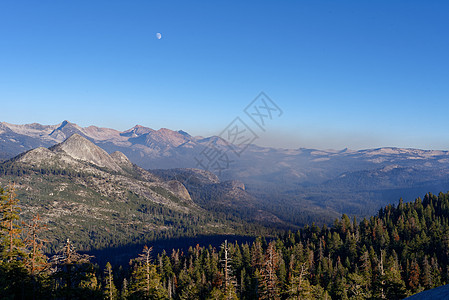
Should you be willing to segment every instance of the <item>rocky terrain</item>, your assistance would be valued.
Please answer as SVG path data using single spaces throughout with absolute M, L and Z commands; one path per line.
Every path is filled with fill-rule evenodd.
M 236 215 L 250 222 L 257 222 L 269 226 L 293 228 L 293 225 L 283 221 L 273 214 L 263 209 L 261 203 L 253 196 L 247 192 L 243 182 L 236 180 L 221 181 L 216 175 L 210 172 L 199 169 L 189 169 L 162 169 L 152 170 L 153 173 L 166 180 L 182 182 L 196 203 L 206 210 L 221 213 Z
M 272 148 L 250 145 L 239 158 L 229 150 L 231 164 L 219 172 L 215 172 L 221 182 L 237 179 L 245 185 L 245 192 L 253 197 L 244 203 L 257 202 L 259 206 L 287 222 L 298 224 L 304 224 L 311 221 L 328 222 L 342 213 L 353 214 L 359 216 L 368 216 L 387 203 L 396 203 L 402 195 L 405 201 L 413 200 L 416 195 L 449 190 L 449 151 L 390 148 L 355 150 L 345 149 L 341 150 L 291 149 Z M 145 169 L 199 168 L 198 159 L 205 150 L 227 150 L 226 144 L 219 137 L 194 137 L 183 131 L 174 131 L 167 129 L 156 130 L 138 125 L 128 130 L 121 132 L 117 130 L 92 126 L 84 127 L 65 121 L 56 125 L 42 125 L 38 124 L 18 125 L 0 123 L 0 159 L 7 159 L 32 148 L 53 146 L 75 133 L 86 138 L 109 153 L 119 151 L 128 157 L 131 162 Z M 91 153 L 90 161 L 95 164 L 96 153 Z M 105 164 L 114 170 L 113 164 L 104 160 Z
M 0 185 L 5 186 L 13 181 L 22 209 L 22 216 L 27 219 L 39 214 L 44 222 L 48 224 L 47 238 L 55 243 L 69 238 L 83 242 L 84 247 L 102 248 L 109 243 L 116 245 L 137 242 L 142 242 L 146 239 L 189 235 L 190 234 L 213 234 L 242 232 L 238 230 L 246 223 L 239 219 L 228 221 L 223 219 L 194 202 L 189 192 L 181 182 L 170 179 L 164 179 L 131 163 L 123 153 L 115 152 L 110 155 L 105 151 L 80 135 L 75 133 L 63 142 L 49 148 L 40 147 L 28 151 L 0 164 Z

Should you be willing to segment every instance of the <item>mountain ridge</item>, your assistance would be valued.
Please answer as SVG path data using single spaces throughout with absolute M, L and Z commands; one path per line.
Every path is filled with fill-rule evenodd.
M 65 141 L 48 149 L 57 152 L 63 152 L 69 155 L 74 158 L 88 162 L 92 163 L 101 167 L 105 167 L 111 170 L 116 171 L 121 171 L 122 169 L 116 162 L 107 152 L 90 141 L 83 137 L 77 133 L 75 133 L 65 140 Z
M 77 133 L 109 153 L 119 151 L 127 157 L 131 163 L 148 170 L 161 169 L 187 169 L 203 168 L 198 162 L 204 153 L 216 151 L 226 152 L 230 160 L 229 166 L 225 168 L 219 173 L 210 166 L 207 170 L 215 173 L 221 181 L 236 180 L 244 183 L 247 192 L 256 198 L 266 209 L 288 221 L 297 218 L 294 214 L 328 216 L 337 216 L 342 213 L 354 214 L 363 217 L 374 213 L 381 206 L 398 200 L 399 195 L 410 195 L 449 189 L 449 152 L 444 150 L 426 150 L 406 148 L 386 147 L 358 150 L 345 149 L 339 150 L 325 150 L 301 148 L 295 149 L 287 149 L 249 145 L 240 156 L 235 155 L 227 146 L 226 142 L 217 136 L 205 137 L 194 137 L 181 130 L 175 131 L 164 128 L 157 130 L 138 125 L 122 132 L 117 130 L 93 126 L 81 127 L 68 121 L 64 121 L 56 125 L 41 125 L 36 123 L 25 125 L 13 125 L 4 122 L 0 123 L 0 158 L 7 159 L 32 148 L 53 146 L 69 135 Z M 291 212 L 284 209 L 286 205 L 291 208 Z M 388 169 L 392 166 L 399 166 L 394 169 Z M 359 186 L 354 182 L 362 182 Z
M 91 125 L 87 127 L 81 127 L 67 120 L 65 120 L 60 123 L 55 125 L 43 125 L 38 123 L 34 123 L 18 125 L 5 122 L 0 122 L 0 135 L 5 132 L 34 137 L 39 137 L 44 140 L 52 140 L 59 143 L 76 133 L 91 140 L 102 141 L 107 141 L 122 137 L 121 141 L 125 141 L 128 138 L 134 138 L 149 134 L 153 134 L 155 139 L 160 138 L 164 139 L 175 138 L 181 138 L 181 136 L 192 141 L 208 141 L 215 140 L 217 136 L 204 137 L 200 136 L 196 137 L 191 136 L 188 132 L 181 130 L 176 131 L 165 128 L 161 128 L 157 130 L 137 124 L 133 127 L 124 131 L 120 131 L 115 129 Z M 298 148 L 283 148 L 256 146 L 255 147 L 266 151 L 270 149 L 288 152 L 313 151 L 315 155 L 324 154 L 330 155 L 334 154 L 351 153 L 365 153 L 369 155 L 390 154 L 405 154 L 416 153 L 419 155 L 427 154 L 440 155 L 448 155 L 449 150 L 435 150 L 412 148 L 392 147 L 388 146 L 355 150 L 346 148 L 342 149 L 313 149 L 300 147 Z M 183 143 L 175 143 L 175 148 Z M 58 132 L 69 132 L 63 135 Z
M 202 234 L 230 234 L 260 227 L 249 225 L 241 219 L 234 217 L 231 221 L 197 205 L 183 184 L 175 179 L 164 179 L 131 163 L 125 155 L 117 151 L 110 155 L 105 151 L 84 137 L 75 133 L 63 142 L 49 148 L 40 147 L 25 152 L 0 164 L 0 185 L 5 186 L 10 182 L 16 182 L 16 191 L 24 211 L 23 216 L 27 221 L 38 213 L 48 226 L 48 236 L 55 242 L 74 236 L 86 242 L 86 248 L 101 247 L 113 240 L 119 243 L 131 243 L 140 242 L 157 237 L 184 236 L 195 233 Z

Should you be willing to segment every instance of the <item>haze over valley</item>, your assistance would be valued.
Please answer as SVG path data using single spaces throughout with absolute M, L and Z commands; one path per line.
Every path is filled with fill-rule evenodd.
M 197 160 L 203 150 L 216 146 L 226 152 L 228 144 L 217 136 L 205 137 L 194 137 L 183 131 L 175 131 L 165 128 L 157 130 L 137 125 L 130 129 L 122 132 L 108 128 L 100 128 L 92 125 L 84 128 L 67 121 L 55 125 L 27 124 L 16 125 L 5 123 L 0 124 L 1 152 L 5 161 L 25 151 L 39 147 L 50 147 L 67 139 L 75 133 L 91 141 L 110 154 L 118 151 L 123 154 L 134 164 L 168 180 L 179 180 L 187 189 L 191 188 L 190 176 L 185 176 L 186 169 L 199 169 L 195 172 L 214 173 L 208 184 L 237 180 L 242 183 L 247 197 L 242 206 L 230 204 L 237 210 L 252 207 L 268 212 L 291 226 L 305 225 L 312 220 L 321 224 L 330 223 L 342 213 L 363 217 L 369 216 L 388 203 L 396 203 L 400 198 L 409 201 L 428 192 L 436 193 L 446 190 L 449 182 L 449 151 L 394 148 L 382 148 L 353 151 L 349 149 L 338 150 L 296 149 L 280 149 L 249 145 L 240 157 L 230 154 L 232 161 L 224 170 L 202 170 Z M 117 167 L 111 164 L 108 168 L 116 172 Z

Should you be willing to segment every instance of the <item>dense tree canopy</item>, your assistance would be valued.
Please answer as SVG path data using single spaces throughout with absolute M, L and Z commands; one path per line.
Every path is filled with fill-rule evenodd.
M 28 224 L 19 222 L 19 204 L 15 196 L 13 187 L 0 191 L 1 242 L 0 247 L 0 293 L 4 299 L 190 299 L 400 299 L 423 290 L 433 288 L 449 282 L 449 194 L 427 195 L 412 202 L 389 205 L 379 211 L 377 215 L 359 222 L 344 215 L 330 227 L 310 225 L 296 232 L 287 232 L 276 239 L 257 238 L 253 243 L 224 243 L 220 248 L 193 246 L 185 252 L 178 250 L 153 254 L 150 247 L 145 247 L 140 255 L 127 266 L 113 266 L 108 263 L 103 269 L 91 262 L 93 258 L 78 253 L 69 239 L 61 247 L 59 252 L 47 257 L 43 250 L 44 241 L 39 238 L 44 227 L 38 216 Z

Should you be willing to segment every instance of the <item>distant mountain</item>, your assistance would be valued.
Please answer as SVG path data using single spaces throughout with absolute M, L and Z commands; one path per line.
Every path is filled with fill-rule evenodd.
M 356 151 L 348 149 L 339 150 L 293 149 L 270 148 L 250 145 L 239 157 L 229 150 L 230 165 L 218 174 L 220 182 L 235 180 L 242 182 L 246 187 L 245 192 L 253 197 L 248 203 L 255 201 L 262 208 L 289 223 L 304 224 L 315 221 L 319 223 L 326 222 L 343 213 L 365 216 L 370 215 L 383 205 L 396 202 L 401 195 L 407 200 L 413 200 L 415 195 L 449 190 L 449 151 L 443 151 L 393 148 L 389 147 Z M 145 169 L 183 169 L 202 168 L 198 161 L 202 153 L 217 149 L 224 152 L 228 149 L 226 143 L 218 137 L 194 137 L 183 131 L 174 131 L 167 129 L 156 130 L 138 125 L 128 130 L 122 132 L 112 129 L 90 126 L 84 128 L 70 122 L 66 121 L 56 125 L 42 125 L 38 124 L 18 125 L 0 123 L 0 159 L 10 158 L 32 148 L 41 147 L 49 147 L 76 133 L 91 141 L 109 153 L 119 151 L 128 157 L 131 162 Z M 190 186 L 188 182 L 183 182 L 186 186 Z
M 196 203 L 203 208 L 209 211 L 234 215 L 251 222 L 257 222 L 266 226 L 274 226 L 280 228 L 293 228 L 292 224 L 288 224 L 280 219 L 275 215 L 263 209 L 259 201 L 245 190 L 245 186 L 243 182 L 235 180 L 222 181 L 214 174 L 208 171 L 197 169 L 160 169 L 156 170 L 151 170 L 151 172 L 166 180 L 175 180 L 183 183 Z
M 25 151 L 39 147 L 49 147 L 66 139 L 76 133 L 90 140 L 110 153 L 117 151 L 121 151 L 133 162 L 144 168 L 158 168 L 195 167 L 194 156 L 198 154 L 209 141 L 200 137 L 193 137 L 183 131 L 178 132 L 163 128 L 155 130 L 138 125 L 123 132 L 112 129 L 91 126 L 84 128 L 64 120 L 61 124 L 53 125 L 43 125 L 37 124 L 15 125 L 4 122 L 0 123 L 0 158 L 6 159 L 11 158 Z
M 0 164 L 0 184 L 3 188 L 10 182 L 16 182 L 16 191 L 21 202 L 23 217 L 28 219 L 39 213 L 43 220 L 49 224 L 49 229 L 46 235 L 55 244 L 69 237 L 82 243 L 85 247 L 100 248 L 105 246 L 139 242 L 158 237 L 162 238 L 201 234 L 228 234 L 243 233 L 248 229 L 260 227 L 248 225 L 241 219 L 227 220 L 195 203 L 184 185 L 178 181 L 170 179 L 164 179 L 131 163 L 123 153 L 115 152 L 110 155 L 105 151 L 78 133 L 75 133 L 64 141 L 49 148 L 40 147 L 28 151 Z

